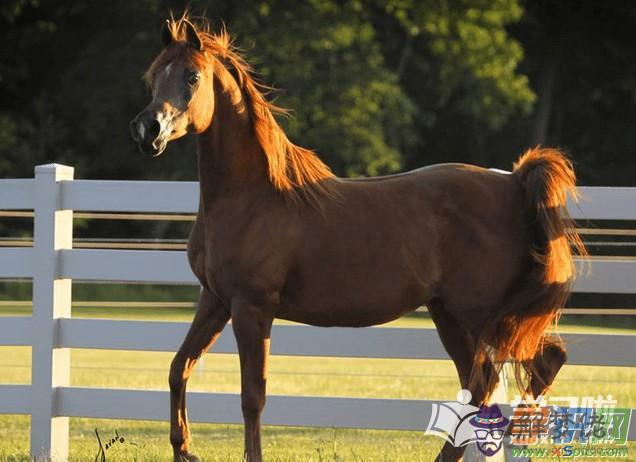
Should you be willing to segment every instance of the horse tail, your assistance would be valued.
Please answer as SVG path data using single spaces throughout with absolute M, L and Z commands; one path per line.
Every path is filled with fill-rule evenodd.
M 524 212 L 528 235 L 529 270 L 521 281 L 521 287 L 514 290 L 499 310 L 494 320 L 478 339 L 475 365 L 483 364 L 490 358 L 499 366 L 511 358 L 515 365 L 515 377 L 521 392 L 525 392 L 534 374 L 536 380 L 542 380 L 535 368 L 533 360 L 539 351 L 547 344 L 561 343 L 559 338 L 547 340 L 544 335 L 545 329 L 556 323 L 570 293 L 570 286 L 575 274 L 574 254 L 587 255 L 586 250 L 565 207 L 568 194 L 576 200 L 576 178 L 572 164 L 564 154 L 556 149 L 533 148 L 525 152 L 514 165 L 513 174 L 521 184 L 524 196 Z M 489 390 L 494 377 L 485 377 L 484 368 L 475 366 L 470 382 L 477 380 Z

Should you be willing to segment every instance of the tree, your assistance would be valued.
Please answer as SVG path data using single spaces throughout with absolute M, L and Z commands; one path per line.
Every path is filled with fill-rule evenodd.
M 522 46 L 508 34 L 507 27 L 521 18 L 523 11 L 516 1 L 448 1 L 444 2 L 405 0 L 396 0 L 387 2 L 377 2 L 378 19 L 376 23 L 380 31 L 387 61 L 399 72 L 401 85 L 418 107 L 417 130 L 421 135 L 421 143 L 408 156 L 408 167 L 443 161 L 464 161 L 487 165 L 493 157 L 486 147 L 487 135 L 497 131 L 511 118 L 530 111 L 535 100 L 527 78 L 516 69 L 523 56 Z M 381 19 L 388 14 L 389 20 Z
M 373 175 L 393 172 L 412 164 L 430 163 L 442 157 L 458 159 L 450 149 L 438 150 L 437 132 L 448 126 L 448 119 L 459 118 L 485 131 L 497 128 L 512 115 L 527 108 L 533 98 L 525 79 L 513 70 L 521 55 L 520 46 L 506 35 L 504 26 L 522 14 L 515 1 L 445 2 L 402 0 L 314 0 L 303 2 L 241 0 L 191 3 L 193 13 L 207 11 L 215 24 L 225 21 L 266 83 L 280 87 L 279 102 L 295 111 L 293 117 L 284 122 L 292 139 L 315 150 L 341 175 Z M 174 144 L 160 161 L 150 162 L 138 155 L 128 135 L 127 122 L 148 102 L 139 78 L 152 58 L 159 52 L 158 28 L 171 6 L 178 15 L 181 2 L 138 0 L 128 2 L 12 0 L 2 8 L 2 104 L 0 112 L 0 172 L 29 176 L 34 164 L 52 160 L 74 164 L 80 177 L 150 178 L 154 177 L 195 178 L 192 144 L 187 141 Z
M 526 16 L 510 32 L 524 44 L 527 55 L 522 67 L 535 83 L 538 99 L 537 110 L 529 117 L 514 121 L 495 138 L 496 143 L 503 145 L 509 144 L 511 139 L 520 140 L 527 145 L 538 143 L 560 146 L 568 151 L 574 159 L 582 184 L 633 185 L 636 168 L 636 141 L 633 128 L 636 112 L 636 51 L 634 47 L 633 26 L 636 20 L 636 5 L 629 2 L 614 2 L 541 0 L 526 2 Z
M 229 14 L 229 25 L 239 32 L 240 43 L 255 44 L 249 51 L 267 66 L 259 67 L 266 79 L 285 89 L 281 101 L 295 110 L 296 117 L 290 121 L 289 128 L 295 139 L 316 149 L 340 174 L 377 174 L 442 160 L 484 160 L 484 149 L 467 152 L 437 133 L 451 126 L 464 135 L 466 130 L 447 121 L 456 119 L 472 128 L 468 132 L 482 144 L 488 133 L 498 130 L 511 116 L 529 111 L 535 98 L 526 78 L 515 70 L 523 55 L 520 45 L 507 34 L 505 26 L 521 18 L 522 10 L 516 1 L 444 2 L 404 0 L 316 1 L 301 4 L 271 0 L 259 2 L 256 14 L 249 13 L 249 4 L 240 4 L 236 7 L 240 14 Z
M 249 54 L 255 56 L 257 62 L 267 63 L 258 67 L 265 80 L 283 89 L 280 93 L 280 104 L 293 109 L 293 117 L 285 122 L 291 137 L 304 145 L 315 149 L 339 174 L 354 175 L 374 175 L 396 171 L 402 167 L 402 153 L 411 149 L 415 138 L 412 124 L 414 105 L 400 87 L 396 75 L 386 67 L 369 14 L 358 2 L 315 1 L 292 3 L 281 1 L 260 2 L 254 13 L 237 15 L 231 27 L 238 30 L 241 43 L 255 43 Z

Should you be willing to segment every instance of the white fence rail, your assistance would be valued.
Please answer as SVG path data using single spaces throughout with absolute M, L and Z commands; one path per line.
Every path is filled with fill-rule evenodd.
M 197 285 L 198 283 L 191 271 L 184 251 L 137 250 L 85 249 L 59 249 L 57 256 L 58 266 L 55 274 L 59 278 L 66 278 L 84 281 L 99 281 Z M 579 263 L 582 275 L 574 282 L 573 291 L 579 293 L 636 293 L 636 259 L 618 259 L 610 257 L 592 257 L 590 268 Z M 0 266 L 0 278 L 18 277 L 27 278 L 33 277 L 35 263 L 34 248 L 9 248 L 0 248 L 0 259 L 13 264 Z
M 68 417 L 86 417 L 164 420 L 168 418 L 168 392 L 140 390 L 94 389 L 69 386 L 70 369 L 69 348 L 80 348 L 153 351 L 176 351 L 188 327 L 188 323 L 75 319 L 70 317 L 71 280 L 185 284 L 197 284 L 182 251 L 102 250 L 72 249 L 72 211 L 192 213 L 197 211 L 198 184 L 190 182 L 90 181 L 72 179 L 73 168 L 53 164 L 37 167 L 35 179 L 0 180 L 0 210 L 35 210 L 34 248 L 0 248 L 0 278 L 33 278 L 33 317 L 0 317 L 0 345 L 32 345 L 32 385 L 0 385 L 0 413 L 31 414 L 31 451 L 33 455 L 56 456 L 63 460 L 68 454 Z M 274 326 L 271 354 L 380 358 L 449 359 L 433 329 L 370 328 L 366 329 L 333 328 L 325 329 L 303 326 Z M 285 396 L 270 396 L 263 418 L 264 423 L 286 425 L 422 430 L 426 427 L 433 402 L 425 400 L 370 399 Z M 636 367 L 636 336 L 563 334 L 569 350 L 569 364 Z M 576 219 L 614 220 L 636 220 L 636 188 L 606 188 L 582 187 L 580 203 L 568 208 Z M 636 294 L 636 260 L 604 258 L 593 258 L 590 270 L 574 284 L 575 292 Z M 190 393 L 189 398 L 191 421 L 237 423 L 242 421 L 238 394 Z M 215 352 L 236 353 L 236 346 L 231 331 L 226 330 L 214 348 Z M 636 413 L 632 418 L 629 439 L 636 440 Z

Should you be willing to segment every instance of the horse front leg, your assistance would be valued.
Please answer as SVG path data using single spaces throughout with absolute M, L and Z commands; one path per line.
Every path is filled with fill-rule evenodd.
M 262 456 L 260 426 L 260 417 L 265 404 L 266 396 L 267 362 L 269 351 L 271 326 L 273 319 L 270 310 L 261 308 L 243 299 L 233 299 L 231 311 L 232 317 L 232 325 L 237 342 L 240 357 L 241 375 L 241 404 L 245 427 L 244 462 L 262 462 Z
M 171 363 L 169 378 L 170 392 L 170 439 L 173 449 L 175 462 L 196 462 L 200 460 L 188 451 L 188 447 L 191 440 L 187 416 L 186 403 L 186 389 L 187 381 L 198 359 L 214 344 L 230 317 L 229 309 L 213 294 L 203 289 L 200 297 L 197 310 L 188 332 L 182 344 Z

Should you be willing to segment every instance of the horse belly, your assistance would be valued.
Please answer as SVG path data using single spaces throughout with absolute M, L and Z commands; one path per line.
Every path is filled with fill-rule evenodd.
M 365 272 L 358 273 L 349 271 L 345 275 L 335 269 L 298 282 L 299 291 L 289 285 L 281 295 L 281 305 L 276 317 L 306 324 L 323 326 L 361 327 L 386 323 L 416 309 L 427 302 L 432 296 L 431 285 L 422 282 L 425 278 L 408 277 L 404 272 L 380 269 L 371 273 Z
M 385 306 L 376 310 L 365 307 L 358 310 L 354 309 L 350 310 L 340 309 L 327 309 L 317 310 L 316 307 L 305 307 L 293 305 L 282 306 L 276 316 L 277 318 L 300 323 L 323 327 L 367 327 L 386 323 L 395 320 L 405 314 L 413 311 L 419 307 L 419 305 L 398 308 Z M 328 308 L 338 308 L 335 305 Z

